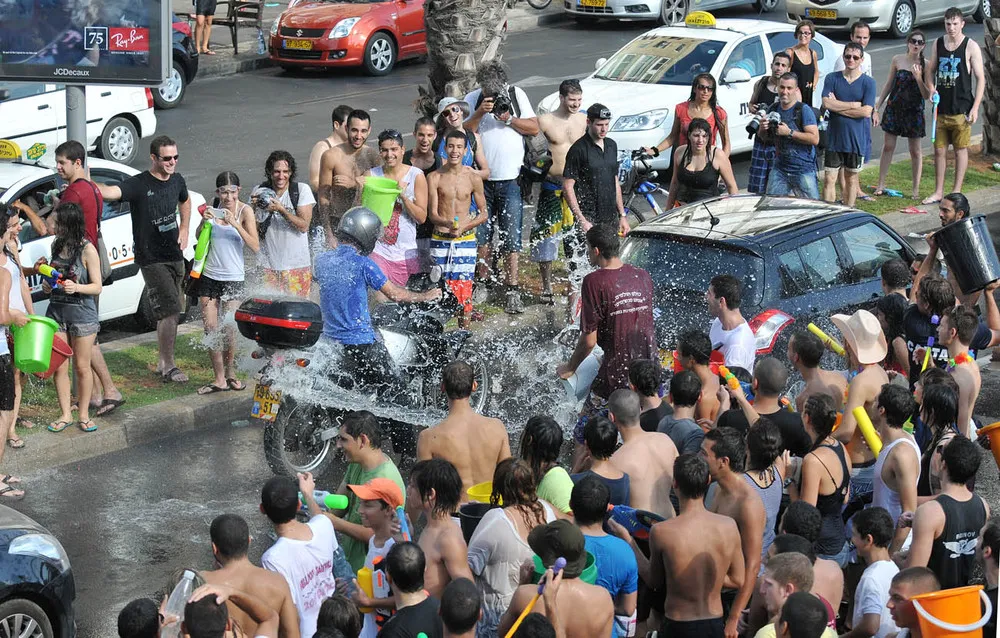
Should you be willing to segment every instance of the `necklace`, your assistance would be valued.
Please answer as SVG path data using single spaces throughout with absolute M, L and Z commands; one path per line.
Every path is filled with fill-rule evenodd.
M 963 352 L 948 361 L 947 370 L 949 372 L 953 371 L 957 366 L 963 364 L 968 363 L 973 361 L 973 358 L 967 352 Z

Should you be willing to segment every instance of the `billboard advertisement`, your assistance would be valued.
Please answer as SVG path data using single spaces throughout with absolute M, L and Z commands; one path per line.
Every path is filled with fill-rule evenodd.
M 171 29 L 169 7 L 165 0 L 0 0 L 0 79 L 75 84 L 123 84 L 156 86 L 164 81 L 170 61 Z

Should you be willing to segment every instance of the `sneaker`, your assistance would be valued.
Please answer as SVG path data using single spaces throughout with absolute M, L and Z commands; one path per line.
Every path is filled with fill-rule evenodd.
M 489 296 L 489 288 L 487 282 L 482 280 L 477 280 L 474 284 L 471 300 L 474 305 L 483 305 L 487 303 Z
M 521 314 L 525 311 L 519 290 L 514 289 L 507 292 L 507 300 L 505 310 L 507 314 Z

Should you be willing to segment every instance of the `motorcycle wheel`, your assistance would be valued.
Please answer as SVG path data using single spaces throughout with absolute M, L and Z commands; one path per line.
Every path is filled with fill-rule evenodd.
M 491 386 L 491 380 L 489 368 L 480 356 L 464 352 L 459 354 L 459 359 L 464 359 L 473 367 L 474 375 L 474 379 L 477 384 L 477 388 L 470 397 L 470 403 L 473 410 L 480 414 L 485 414 L 490 406 Z
M 315 476 L 322 476 L 332 467 L 335 458 L 333 439 L 324 441 L 320 437 L 323 432 L 334 425 L 331 415 L 324 408 L 311 404 L 301 404 L 288 397 L 281 407 L 275 421 L 264 428 L 264 448 L 266 459 L 272 471 L 278 475 L 295 475 L 300 472 L 310 472 Z

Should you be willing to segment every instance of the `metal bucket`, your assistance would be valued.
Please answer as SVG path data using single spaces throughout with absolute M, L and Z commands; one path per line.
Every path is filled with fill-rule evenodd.
M 954 275 L 963 293 L 968 294 L 981 290 L 994 281 L 1000 278 L 1000 263 L 984 215 L 960 220 L 947 225 L 933 235 L 937 245 L 942 251 L 949 268 Z

